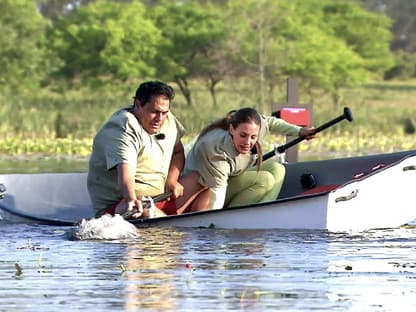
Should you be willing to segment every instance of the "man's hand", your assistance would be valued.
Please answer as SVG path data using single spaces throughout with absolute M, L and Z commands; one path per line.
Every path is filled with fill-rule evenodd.
M 167 191 L 170 191 L 172 194 L 172 198 L 175 199 L 179 197 L 183 196 L 184 188 L 182 184 L 181 184 L 177 181 L 167 181 L 166 186 Z
M 120 214 L 121 215 L 125 218 L 131 218 L 136 219 L 141 217 L 143 213 L 143 208 L 142 201 L 138 199 L 136 199 L 128 201 L 124 199 L 122 199 L 118 204 L 116 207 L 115 212 L 116 214 Z

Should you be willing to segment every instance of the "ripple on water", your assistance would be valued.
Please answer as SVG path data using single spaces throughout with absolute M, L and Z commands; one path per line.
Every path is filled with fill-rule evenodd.
M 156 228 L 140 229 L 138 237 L 128 241 L 73 241 L 68 239 L 68 233 L 74 228 L 0 223 L 0 283 L 7 286 L 0 290 L 0 310 L 30 311 L 41 306 L 44 311 L 58 311 L 64 308 L 122 311 L 135 310 L 145 311 L 246 310 L 262 311 L 267 310 L 304 311 L 320 310 L 343 311 L 396 311 L 398 304 L 402 307 L 399 311 L 414 311 L 416 303 L 416 247 L 416 232 L 414 228 L 405 228 L 354 233 L 328 233 L 320 231 L 240 231 L 209 229 Z M 21 269 L 21 273 L 16 268 L 16 263 Z

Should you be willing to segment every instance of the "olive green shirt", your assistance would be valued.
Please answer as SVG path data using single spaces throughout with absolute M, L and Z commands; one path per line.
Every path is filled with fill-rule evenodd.
M 285 120 L 271 116 L 262 116 L 262 122 L 258 140 L 259 140 L 260 144 L 263 144 L 265 138 L 268 133 L 276 133 L 293 136 L 298 136 L 300 131 L 301 127 L 287 122 Z
M 221 129 L 215 129 L 210 131 L 198 139 L 188 154 L 185 163 L 184 175 L 194 170 L 200 174 L 199 183 L 204 186 L 208 186 L 211 191 L 211 196 L 210 209 L 219 209 L 223 207 L 229 177 L 240 175 L 249 168 L 253 166 L 257 158 L 262 155 L 244 154 L 239 154 L 235 147 L 231 136 L 228 131 Z M 277 132 L 281 134 L 291 135 L 295 136 L 299 134 L 301 127 L 288 123 L 282 119 L 270 116 L 261 116 L 261 127 L 258 140 L 262 145 L 266 136 L 269 132 Z
M 199 183 L 204 186 L 208 186 L 214 194 L 215 200 L 211 200 L 210 208 L 217 209 L 222 208 L 229 177 L 238 175 L 242 173 L 249 167 L 253 165 L 256 159 L 257 155 L 245 154 L 240 154 L 235 147 L 231 136 L 229 132 L 221 129 L 214 129 L 202 136 L 194 145 L 187 155 L 185 163 L 184 175 L 194 170 L 200 174 Z
M 173 114 L 169 112 L 160 132 L 164 134 L 164 138 L 158 140 L 154 135 L 150 135 L 140 124 L 135 116 L 130 112 L 128 108 L 124 108 L 113 114 L 97 133 L 94 139 L 92 152 L 89 162 L 89 168 L 87 181 L 88 189 L 92 203 L 94 213 L 96 217 L 101 216 L 105 210 L 122 199 L 116 167 L 121 163 L 127 163 L 136 168 L 135 179 L 135 189 L 137 195 L 152 196 L 163 193 L 169 169 L 174 147 L 180 140 L 184 133 L 184 129 Z

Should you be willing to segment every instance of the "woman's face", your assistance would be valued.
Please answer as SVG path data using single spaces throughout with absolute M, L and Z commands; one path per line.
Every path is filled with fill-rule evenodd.
M 244 154 L 248 154 L 253 147 L 257 141 L 259 133 L 260 126 L 252 122 L 241 123 L 235 128 L 230 124 L 230 132 L 233 138 L 234 145 L 239 153 Z

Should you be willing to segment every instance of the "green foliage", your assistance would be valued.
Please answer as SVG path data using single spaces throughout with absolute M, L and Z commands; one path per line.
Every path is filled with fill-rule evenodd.
M 38 86 L 39 82 L 43 79 L 48 67 L 48 63 L 44 59 L 46 52 L 44 48 L 44 37 L 46 21 L 38 12 L 35 3 L 31 0 L 2 0 L 0 3 L 0 28 L 2 33 L 0 37 L 0 87 L 3 92 L 26 92 L 31 91 Z
M 333 103 L 354 103 L 361 110 L 357 118 L 360 123 L 371 122 L 374 129 L 383 133 L 385 124 L 382 118 L 376 119 L 369 113 L 363 113 L 365 106 L 389 98 L 390 93 L 372 88 L 365 90 L 366 99 L 362 98 L 360 86 L 371 79 L 378 79 L 387 67 L 387 77 L 408 77 L 414 69 L 413 55 L 398 55 L 393 66 L 389 50 L 391 21 L 382 14 L 367 12 L 354 1 L 344 0 L 295 0 L 159 1 L 99 0 L 95 1 L 41 0 L 51 11 L 42 6 L 42 12 L 53 20 L 45 34 L 46 21 L 39 14 L 32 0 L 2 0 L 0 4 L 0 24 L 3 34 L 0 38 L 0 88 L 14 92 L 13 97 L 0 92 L 0 131 L 14 138 L 13 143 L 7 142 L 4 146 L 19 145 L 20 139 L 71 140 L 90 139 L 104 120 L 116 109 L 128 105 L 134 90 L 145 79 L 161 79 L 178 86 L 177 95 L 173 108 L 192 136 L 210 121 L 237 107 L 252 106 L 265 113 L 269 113 L 270 103 L 283 100 L 286 96 L 285 81 L 288 76 L 297 76 L 301 83 L 301 102 L 316 103 L 320 107 L 313 110 L 317 121 L 324 117 L 332 118 Z M 402 117 L 386 109 L 381 108 L 377 111 L 394 119 L 394 135 L 406 128 Z M 42 89 L 35 89 L 39 82 L 43 82 Z M 368 130 L 362 125 L 360 135 Z M 27 153 L 34 147 L 28 147 L 23 153 Z M 411 108 L 404 113 L 412 115 Z
M 310 1 L 308 6 L 303 6 L 295 7 L 298 15 L 286 22 L 287 26 L 284 35 L 287 40 L 287 58 L 286 63 L 282 66 L 282 70 L 286 75 L 300 77 L 304 84 L 308 93 L 318 90 L 323 90 L 332 94 L 336 94 L 341 87 L 354 87 L 366 81 L 369 77 L 365 67 L 365 62 L 360 55 L 355 52 L 343 39 L 333 33 L 327 23 L 327 19 L 324 17 L 323 8 L 317 4 L 323 5 L 326 1 Z
M 226 79 L 252 78 L 256 104 L 261 111 L 267 112 L 268 103 L 273 101 L 273 91 L 286 77 L 295 75 L 302 79 L 304 87 L 312 99 L 314 91 L 331 93 L 335 102 L 339 101 L 341 88 L 355 86 L 367 81 L 370 75 L 379 73 L 391 65 L 389 46 L 391 21 L 379 14 L 367 12 L 354 1 L 308 0 L 277 1 L 273 0 L 185 1 L 153 1 L 146 5 L 139 1 L 120 1 L 99 0 L 79 2 L 80 6 L 66 14 L 62 14 L 50 28 L 48 38 L 50 52 L 58 56 L 60 63 L 49 82 L 56 84 L 58 78 L 76 87 L 87 84 L 95 89 L 103 84 L 125 82 L 139 78 L 157 78 L 177 84 L 188 106 L 194 105 L 191 79 L 201 81 L 209 91 L 214 106 L 220 106 L 217 92 Z M 68 6 L 67 0 L 60 0 L 62 6 Z
M 62 155 L 88 157 L 90 152 L 92 139 L 101 124 L 117 109 L 129 105 L 131 94 L 100 90 L 94 93 L 87 89 L 79 91 L 73 91 L 62 94 L 43 92 L 32 97 L 16 97 L 1 99 L 0 112 L 1 123 L 0 124 L 0 154 L 12 156 L 21 155 L 28 157 L 57 156 Z M 395 150 L 416 149 L 416 138 L 410 127 L 414 113 L 416 90 L 416 83 L 373 83 L 360 88 L 348 89 L 344 90 L 345 100 L 353 113 L 354 119 L 353 123 L 343 122 L 319 134 L 318 139 L 298 145 L 303 155 L 314 155 L 351 154 L 368 154 L 374 152 L 387 152 Z M 223 116 L 231 109 L 247 106 L 252 106 L 254 95 L 250 93 L 251 81 L 227 81 L 219 90 L 218 97 L 223 106 L 216 108 L 202 100 L 207 97 L 207 91 L 201 88 L 195 92 L 195 97 L 201 105 L 189 108 L 180 96 L 173 102 L 173 111 L 186 128 L 188 133 L 183 142 L 188 146 L 204 126 L 211 121 Z M 332 109 L 329 96 L 321 95 L 313 107 L 312 116 L 313 125 L 318 126 L 341 114 L 342 109 Z M 284 144 L 285 138 L 281 136 L 269 136 L 263 150 L 269 151 L 273 144 Z M 61 114 L 60 125 L 64 137 L 57 138 L 54 129 L 58 114 Z M 235 88 L 240 92 L 237 98 Z M 30 110 L 22 108 L 30 106 Z
M 416 77 L 416 54 L 413 54 L 402 51 L 395 52 L 395 64 L 391 68 L 386 71 L 384 75 L 384 79 L 389 80 L 396 79 L 400 79 L 404 80 L 414 78 Z
M 404 133 L 407 134 L 414 134 L 416 131 L 415 124 L 414 120 L 408 117 L 407 117 L 403 119 Z
M 75 0 L 77 1 L 71 0 L 35 0 L 39 9 L 43 16 L 53 21 L 53 22 L 57 20 L 64 15 L 70 14 L 71 12 L 75 11 L 77 7 L 85 5 L 94 0 Z
M 394 37 L 391 44 L 391 48 L 394 52 L 402 50 L 412 54 L 416 53 L 416 19 L 413 17 L 416 10 L 416 2 L 413 0 L 397 0 L 391 1 L 369 0 L 360 0 L 363 6 L 364 6 L 370 10 L 383 13 L 390 17 L 394 20 L 392 30 Z
M 368 70 L 376 73 L 380 73 L 391 66 L 393 61 L 389 46 L 392 36 L 390 29 L 392 25 L 392 20 L 383 14 L 372 13 L 365 10 L 355 2 L 341 1 L 326 1 L 327 2 L 322 8 L 324 14 L 323 18 L 327 23 L 330 29 L 334 31 L 334 35 L 344 40 L 347 45 L 365 61 L 362 65 Z
M 245 70 L 239 73 L 256 77 L 258 97 L 262 107 L 273 99 L 265 98 L 265 84 L 272 86 L 277 85 L 283 77 L 294 76 L 301 78 L 308 94 L 313 95 L 313 90 L 327 92 L 331 94 L 335 102 L 339 101 L 340 96 L 339 92 L 340 88 L 358 86 L 371 78 L 379 77 L 383 70 L 391 65 L 391 57 L 389 53 L 389 34 L 390 20 L 377 14 L 367 12 L 356 4 L 350 1 L 313 0 L 305 1 L 300 0 L 286 1 L 265 0 L 261 1 L 249 0 L 228 0 L 229 28 L 234 35 L 241 59 L 241 64 L 246 64 Z
M 0 153 L 10 156 L 21 156 L 23 155 L 27 157 L 50 156 L 57 156 L 64 155 L 82 157 L 86 158 L 90 155 L 91 151 L 92 140 L 86 139 L 62 138 L 61 139 L 39 138 L 30 139 L 24 138 L 17 141 L 15 137 L 8 137 L 0 139 L 1 149 Z
M 62 61 L 59 73 L 63 77 L 68 79 L 81 78 L 82 81 L 99 79 L 103 81 L 114 80 L 125 81 L 132 78 L 143 77 L 153 77 L 156 71 L 154 59 L 157 53 L 157 48 L 160 43 L 161 37 L 160 31 L 156 28 L 152 21 L 146 17 L 145 6 L 138 2 L 126 3 L 115 3 L 111 1 L 99 0 L 84 7 L 79 8 L 74 14 L 60 19 L 51 30 L 49 37 L 51 44 L 50 48 L 56 52 Z
M 164 39 L 160 47 L 161 53 L 158 54 L 158 72 L 157 76 L 164 80 L 176 82 L 184 95 L 189 106 L 192 106 L 192 101 L 191 92 L 189 88 L 189 80 L 195 78 L 202 78 L 218 80 L 222 79 L 221 71 L 218 63 L 221 61 L 216 53 L 220 49 L 220 45 L 224 37 L 227 33 L 226 29 L 221 21 L 220 9 L 208 3 L 204 5 L 194 1 L 181 2 L 163 1 L 161 5 L 155 7 L 151 12 L 157 26 L 162 32 Z

